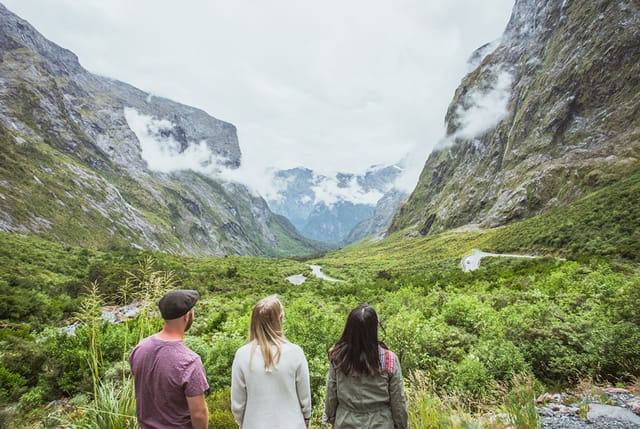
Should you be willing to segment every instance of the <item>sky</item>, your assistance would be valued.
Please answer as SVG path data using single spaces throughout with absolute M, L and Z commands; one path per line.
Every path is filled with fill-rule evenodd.
M 500 37 L 508 21 L 514 0 L 349 0 L 306 1 L 302 0 L 182 0 L 0 0 L 11 10 L 31 23 L 47 38 L 77 54 L 82 65 L 91 72 L 126 82 L 148 92 L 199 108 L 237 127 L 243 166 L 235 177 L 264 193 L 266 172 L 302 166 L 328 176 L 338 172 L 363 173 L 368 167 L 379 164 L 388 165 L 406 160 L 406 172 L 401 184 L 410 192 L 431 150 L 444 138 L 444 116 L 456 88 L 468 69 L 467 59 L 475 49 Z

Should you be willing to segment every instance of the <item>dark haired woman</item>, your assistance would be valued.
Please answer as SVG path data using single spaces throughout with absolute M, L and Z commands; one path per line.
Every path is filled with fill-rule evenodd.
M 378 331 L 379 321 L 375 311 L 370 305 L 360 305 L 349 314 L 342 336 L 329 353 L 330 368 L 328 374 L 323 427 L 329 422 L 336 429 L 408 429 L 408 421 L 401 369 L 397 356 L 378 341 Z

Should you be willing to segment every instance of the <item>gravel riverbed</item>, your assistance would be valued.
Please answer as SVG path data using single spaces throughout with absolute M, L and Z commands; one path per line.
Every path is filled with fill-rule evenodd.
M 538 413 L 541 417 L 543 429 L 640 429 L 640 397 L 634 395 L 629 390 L 616 388 L 605 388 L 593 395 L 588 395 L 568 405 L 563 405 L 562 395 L 554 395 L 546 394 L 538 398 Z

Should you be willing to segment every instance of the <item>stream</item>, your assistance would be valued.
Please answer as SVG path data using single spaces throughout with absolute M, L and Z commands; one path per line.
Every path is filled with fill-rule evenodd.
M 342 282 L 342 280 L 336 279 L 328 276 L 323 273 L 321 266 L 317 265 L 308 265 L 311 269 L 313 275 L 319 279 L 331 282 Z M 286 278 L 289 282 L 295 285 L 299 285 L 305 282 L 307 278 L 304 274 L 296 274 Z

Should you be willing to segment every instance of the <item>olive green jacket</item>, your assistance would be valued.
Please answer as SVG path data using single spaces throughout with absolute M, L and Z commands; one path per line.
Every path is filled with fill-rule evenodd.
M 333 424 L 334 429 L 408 429 L 408 421 L 401 368 L 397 357 L 392 354 L 395 361 L 392 372 L 384 372 L 380 375 L 362 377 L 346 376 L 331 364 L 327 378 L 327 387 L 325 405 L 325 411 L 322 428 L 326 427 L 326 423 Z

